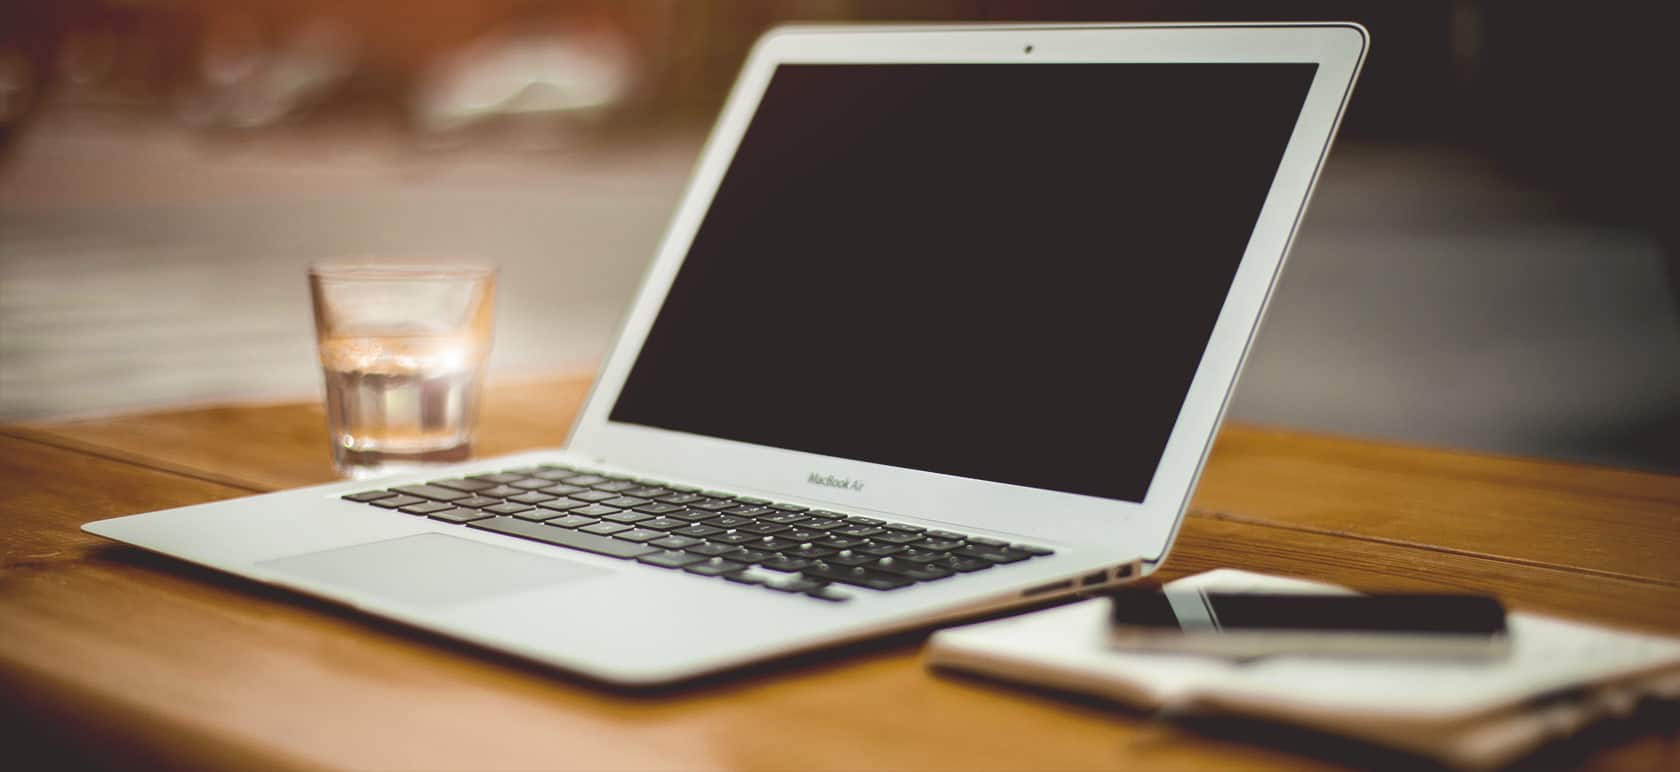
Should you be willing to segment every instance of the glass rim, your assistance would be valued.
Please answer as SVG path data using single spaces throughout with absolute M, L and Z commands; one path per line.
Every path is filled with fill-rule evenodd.
M 422 281 L 481 280 L 495 276 L 498 272 L 497 267 L 487 262 L 471 259 L 353 257 L 317 261 L 308 267 L 308 276 L 326 279 L 365 279 Z

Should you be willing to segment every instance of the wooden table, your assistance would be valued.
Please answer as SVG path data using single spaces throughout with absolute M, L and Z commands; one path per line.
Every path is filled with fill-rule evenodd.
M 627 769 L 978 769 L 1168 767 L 1302 768 L 1384 758 L 1268 735 L 1260 743 L 1176 727 L 1110 706 L 927 673 L 918 660 L 920 633 L 842 649 L 656 695 L 623 694 L 324 604 L 105 542 L 76 530 L 84 521 L 330 480 L 323 416 L 317 404 L 210 407 L 0 429 L 0 760 L 50 752 L 60 759 L 131 766 Z M 1516 608 L 1680 634 L 1680 477 L 1416 448 L 1232 425 L 1224 430 L 1166 571 L 1171 577 L 1224 565 L 1322 579 L 1366 589 L 1459 589 L 1498 593 Z M 581 378 L 494 387 L 484 421 L 482 452 L 492 454 L 560 442 L 588 386 Z M 1550 753 L 1542 761 L 1635 769 L 1680 768 L 1680 743 L 1636 725 Z

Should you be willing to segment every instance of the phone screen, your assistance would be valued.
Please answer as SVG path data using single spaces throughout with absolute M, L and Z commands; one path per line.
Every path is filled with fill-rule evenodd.
M 1234 632 L 1333 633 L 1494 636 L 1505 633 L 1505 610 L 1498 600 L 1487 596 L 1439 594 L 1325 595 L 1313 594 L 1225 594 L 1171 589 L 1163 591 L 1132 591 L 1113 595 L 1111 619 L 1114 625 L 1165 632 L 1206 633 Z

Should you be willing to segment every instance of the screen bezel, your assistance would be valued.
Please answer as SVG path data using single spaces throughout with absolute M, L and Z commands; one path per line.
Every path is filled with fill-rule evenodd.
M 699 158 L 688 187 L 567 444 L 570 449 L 603 463 L 710 482 L 744 492 L 828 505 L 853 512 L 887 514 L 1116 551 L 1116 558 L 1162 559 L 1177 528 L 1225 406 L 1363 58 L 1367 37 L 1358 25 L 1207 25 L 1014 25 L 953 27 L 794 27 L 770 31 L 754 46 Z M 1311 62 L 1319 66 L 1251 238 L 1143 502 L 1137 503 L 972 479 L 610 421 L 608 416 L 776 67 L 781 64 L 958 63 L 1083 63 Z M 863 483 L 860 487 L 837 487 L 810 482 L 811 475 Z

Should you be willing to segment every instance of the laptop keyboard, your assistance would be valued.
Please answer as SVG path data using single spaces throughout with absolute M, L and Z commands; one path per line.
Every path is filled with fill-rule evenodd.
M 556 465 L 545 465 L 347 494 L 344 499 L 478 529 L 671 570 L 830 601 L 844 601 L 850 596 L 837 586 L 889 591 L 1054 554 L 1050 549 L 853 515 L 649 480 L 624 478 Z

